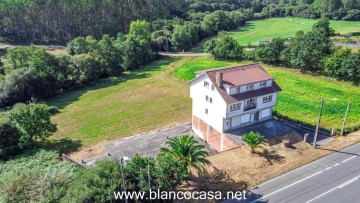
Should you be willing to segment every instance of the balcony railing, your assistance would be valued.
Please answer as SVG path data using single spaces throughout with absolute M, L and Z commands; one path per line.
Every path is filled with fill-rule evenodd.
M 248 105 L 247 104 L 244 108 L 244 111 L 247 111 L 252 110 L 257 108 L 257 104 L 256 103 L 252 103 Z

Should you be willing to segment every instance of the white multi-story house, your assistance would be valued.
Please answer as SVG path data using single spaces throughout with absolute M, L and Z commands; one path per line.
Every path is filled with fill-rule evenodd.
M 278 93 L 281 89 L 275 82 L 273 77 L 268 74 L 260 64 L 249 64 L 251 65 L 226 67 L 196 72 L 197 77 L 190 82 L 190 96 L 192 99 L 192 119 L 193 123 L 192 127 L 194 132 L 199 136 L 205 140 L 209 139 L 210 135 L 220 135 L 225 132 L 233 130 L 251 124 L 268 119 L 272 117 L 272 108 L 276 105 Z

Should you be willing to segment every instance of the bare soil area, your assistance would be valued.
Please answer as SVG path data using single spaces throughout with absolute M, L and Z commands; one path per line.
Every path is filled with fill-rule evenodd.
M 227 151 L 207 157 L 212 162 L 212 166 L 205 167 L 206 171 L 202 177 L 195 177 L 190 181 L 186 187 L 196 190 L 203 190 L 220 191 L 224 192 L 234 190 L 238 191 L 246 188 L 250 188 L 301 166 L 305 164 L 342 149 L 354 144 L 360 142 L 360 131 L 356 131 L 346 136 L 340 137 L 336 137 L 335 141 L 330 142 L 315 149 L 310 144 L 303 142 L 300 136 L 294 133 L 289 135 L 291 146 L 287 148 L 282 143 L 282 137 L 278 137 L 271 139 L 265 149 L 258 149 L 255 154 L 250 154 L 250 149 L 246 146 Z

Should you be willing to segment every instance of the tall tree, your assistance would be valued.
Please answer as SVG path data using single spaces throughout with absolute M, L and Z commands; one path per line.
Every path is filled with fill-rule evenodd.
M 21 138 L 23 143 L 32 143 L 38 141 L 42 141 L 46 140 L 49 136 L 57 130 L 56 125 L 51 122 L 50 117 L 51 116 L 48 105 L 42 104 L 34 104 L 32 103 L 27 105 L 21 104 L 16 105 L 9 113 L 9 118 L 14 121 L 21 130 L 27 134 Z

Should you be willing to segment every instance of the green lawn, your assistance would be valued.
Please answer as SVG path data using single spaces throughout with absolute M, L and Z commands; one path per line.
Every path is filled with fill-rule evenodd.
M 270 40 L 276 37 L 290 37 L 294 36 L 297 31 L 301 30 L 307 32 L 311 30 L 313 24 L 319 20 L 317 19 L 291 18 L 268 18 L 268 19 L 249 21 L 246 25 L 235 30 L 229 32 L 234 38 L 239 43 L 243 46 L 247 46 L 249 44 L 256 45 L 257 41 L 266 40 Z M 330 22 L 336 33 L 359 32 L 360 30 L 360 21 L 337 21 L 331 20 Z M 209 39 L 206 39 L 197 46 L 192 49 L 191 52 L 204 52 L 203 46 L 205 41 Z
M 106 140 L 124 137 L 164 127 L 186 121 L 191 120 L 191 100 L 189 97 L 189 86 L 184 82 L 176 78 L 172 75 L 172 66 L 181 63 L 181 60 L 169 59 L 164 59 L 152 63 L 144 67 L 144 71 L 135 71 L 130 73 L 126 73 L 122 76 L 102 81 L 88 88 L 70 92 L 52 99 L 48 103 L 59 107 L 61 112 L 54 116 L 53 120 L 58 126 L 58 131 L 51 138 L 58 139 L 67 137 L 73 140 L 80 140 L 82 145 L 91 145 Z
M 237 62 L 217 61 L 207 57 L 195 57 L 191 58 L 173 59 L 169 58 L 157 61 L 145 66 L 143 70 L 126 73 L 122 76 L 104 80 L 90 87 L 60 95 L 50 100 L 48 104 L 58 106 L 61 112 L 51 118 L 58 126 L 58 131 L 51 137 L 55 139 L 69 138 L 74 141 L 79 141 L 84 147 L 103 141 L 125 137 L 145 132 L 191 120 L 191 100 L 189 96 L 189 88 L 187 81 L 195 77 L 194 71 L 232 65 Z M 296 71 L 267 67 L 270 74 L 274 76 L 283 90 L 280 94 L 275 110 L 281 115 L 313 125 L 316 123 L 319 103 L 321 96 L 328 98 L 338 98 L 338 101 L 328 100 L 325 105 L 321 128 L 340 127 L 345 112 L 347 101 L 352 101 L 348 122 L 348 126 L 355 126 L 360 124 L 360 89 L 345 83 L 337 82 L 329 79 L 303 75 Z M 240 62 L 243 64 L 252 62 Z
M 312 125 L 316 124 L 321 96 L 325 96 L 326 100 L 324 107 L 321 127 L 329 129 L 333 128 L 340 128 L 342 123 L 348 101 L 352 101 L 347 127 L 360 126 L 360 88 L 352 86 L 346 83 L 338 82 L 331 79 L 311 76 L 302 74 L 297 71 L 278 68 L 266 67 L 267 71 L 276 78 L 276 81 L 283 90 L 279 95 L 278 102 L 274 110 L 280 115 Z M 235 63 L 217 61 L 206 57 L 198 57 L 190 60 L 175 69 L 175 75 L 180 78 L 188 81 L 196 76 L 192 73 L 195 71 L 211 68 L 221 67 Z M 337 101 L 331 100 L 334 98 L 338 99 Z

